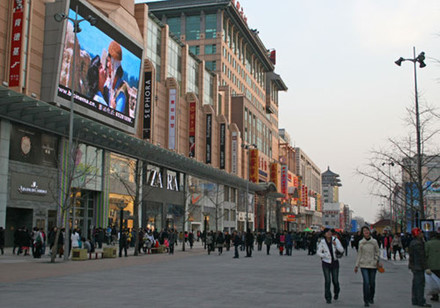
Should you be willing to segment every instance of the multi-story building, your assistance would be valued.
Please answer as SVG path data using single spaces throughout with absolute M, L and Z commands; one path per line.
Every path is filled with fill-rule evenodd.
M 338 229 L 344 229 L 345 227 L 344 210 L 344 205 L 341 201 L 337 203 L 324 203 L 323 207 L 322 216 L 322 220 L 323 226 Z
M 241 167 L 240 173 L 244 178 L 249 174 L 250 180 L 256 183 L 270 182 L 270 164 L 278 161 L 278 92 L 288 90 L 280 76 L 274 73 L 274 61 L 269 58 L 267 49 L 258 36 L 258 31 L 249 28 L 242 9 L 239 3 L 232 0 L 211 1 L 183 0 L 170 0 L 168 1 L 148 3 L 150 12 L 170 29 L 181 41 L 189 46 L 189 51 L 205 61 L 207 67 L 217 74 L 219 89 L 215 110 L 221 117 L 221 121 L 233 124 L 243 138 L 242 143 L 247 150 L 245 155 L 241 155 Z M 265 215 L 257 214 L 256 228 L 265 229 Z M 256 204 L 255 213 L 262 213 L 267 212 L 264 208 L 265 200 L 260 197 L 260 205 Z
M 214 23 L 211 17 L 204 18 L 203 28 L 189 33 L 215 40 L 210 49 L 204 45 L 204 52 L 223 58 L 219 63 L 228 66 L 231 78 L 214 66 L 215 59 L 197 57 L 191 39 L 170 33 L 169 26 L 150 13 L 147 4 L 136 4 L 131 0 L 62 0 L 52 1 L 37 0 L 31 1 L 1 1 L 0 8 L 6 18 L 0 19 L 0 75 L 3 81 L 0 90 L 0 225 L 6 225 L 7 244 L 11 243 L 13 229 L 19 226 L 50 228 L 60 224 L 60 207 L 71 213 L 70 224 L 90 233 L 92 227 L 105 227 L 110 224 L 118 225 L 121 218 L 127 227 L 176 228 L 180 230 L 230 229 L 243 228 L 245 220 L 254 222 L 253 207 L 248 208 L 251 215 L 244 219 L 246 192 L 253 194 L 268 188 L 258 182 L 269 182 L 265 168 L 278 154 L 278 100 L 277 91 L 286 88 L 280 78 L 273 73 L 273 65 L 256 33 L 249 29 L 236 6 L 216 10 Z M 247 181 L 247 155 L 255 159 L 251 167 L 257 170 L 254 182 Z M 75 151 L 75 176 L 69 177 L 69 161 L 74 157 L 69 140 L 70 131 Z M 257 144 L 258 149 L 257 160 L 242 148 L 243 143 Z M 188 20 L 188 30 L 200 17 Z M 237 108 L 242 110 L 242 121 L 236 118 Z M 72 21 L 84 19 L 79 25 Z
M 301 227 L 310 226 L 320 226 L 322 222 L 322 203 L 321 172 L 318 167 L 301 148 L 297 147 L 295 148 L 296 162 L 296 174 L 299 178 L 300 205 L 302 205 L 298 208 L 299 212 L 298 214 Z

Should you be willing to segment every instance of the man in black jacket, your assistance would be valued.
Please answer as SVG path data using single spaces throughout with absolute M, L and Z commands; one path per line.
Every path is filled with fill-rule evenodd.
M 417 306 L 424 307 L 431 307 L 431 305 L 426 303 L 426 300 L 424 296 L 425 277 L 424 276 L 425 271 L 427 268 L 427 262 L 425 254 L 423 231 L 417 227 L 412 230 L 413 239 L 410 244 L 409 249 L 409 269 L 413 272 L 412 291 L 412 304 Z
M 254 236 L 252 232 L 248 229 L 248 230 L 245 236 L 246 253 L 246 257 L 252 257 L 252 252 L 254 244 Z
M 241 243 L 240 237 L 237 233 L 237 231 L 234 231 L 233 236 L 233 242 L 235 250 L 235 254 L 233 258 L 239 258 L 238 246 L 239 247 Z

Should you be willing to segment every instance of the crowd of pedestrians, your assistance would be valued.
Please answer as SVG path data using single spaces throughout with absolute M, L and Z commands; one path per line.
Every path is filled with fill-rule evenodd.
M 39 258 L 46 253 L 46 245 L 50 246 L 48 254 L 51 254 L 56 241 L 58 248 L 56 254 L 61 258 L 64 254 L 64 241 L 70 239 L 70 249 L 83 248 L 90 252 L 105 245 L 119 245 L 119 256 L 126 255 L 128 249 L 137 245 L 138 253 L 148 254 L 160 247 L 165 248 L 169 254 L 173 254 L 176 246 L 184 243 L 192 249 L 195 242 L 201 241 L 209 255 L 216 251 L 222 256 L 224 250 L 229 251 L 233 246 L 235 259 L 240 257 L 240 252 L 244 253 L 246 258 L 251 258 L 255 248 L 261 252 L 266 245 L 266 254 L 270 256 L 272 246 L 280 256 L 292 256 L 293 250 L 307 250 L 309 256 L 319 255 L 324 278 L 324 300 L 330 304 L 334 300 L 338 300 L 341 292 L 339 281 L 340 258 L 348 255 L 348 248 L 351 244 L 352 249 L 357 251 L 354 273 L 361 272 L 363 283 L 363 300 L 366 307 L 374 304 L 377 271 L 383 270 L 383 265 L 380 261 L 381 247 L 383 252 L 382 258 L 389 260 L 398 256 L 400 261 L 409 258 L 409 268 L 413 275 L 411 294 L 412 305 L 431 308 L 424 297 L 425 279 L 426 275 L 435 275 L 440 278 L 440 229 L 428 237 L 418 228 L 414 228 L 411 233 L 405 234 L 386 232 L 382 235 L 364 226 L 356 234 L 343 233 L 327 228 L 320 232 L 294 232 L 290 231 L 276 232 L 248 232 L 233 231 L 232 233 L 219 231 L 199 232 L 179 232 L 173 229 L 152 230 L 147 228 L 138 230 L 125 228 L 120 231 L 115 226 L 106 228 L 93 228 L 86 237 L 82 236 L 80 229 L 73 229 L 66 237 L 65 230 L 61 229 L 57 240 L 57 227 L 52 228 L 47 237 L 43 229 L 35 228 L 29 230 L 25 227 L 17 228 L 14 232 L 13 254 Z M 0 226 L 0 253 L 4 255 L 5 230 Z M 439 294 L 433 293 L 430 299 L 439 302 Z

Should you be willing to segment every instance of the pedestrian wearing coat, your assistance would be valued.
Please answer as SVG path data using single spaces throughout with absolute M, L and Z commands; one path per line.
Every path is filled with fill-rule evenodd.
M 240 237 L 236 231 L 234 231 L 233 235 L 232 239 L 233 237 L 233 242 L 235 250 L 235 253 L 233 258 L 239 258 L 238 246 L 239 247 L 241 243 L 241 241 Z
M 422 230 L 418 228 L 413 228 L 411 232 L 413 237 L 409 247 L 409 267 L 413 274 L 412 287 L 412 304 L 416 306 L 425 307 L 431 307 L 431 305 L 426 303 L 426 300 L 424 296 L 425 279 L 424 275 L 427 268 L 427 262 L 425 254 L 424 239 Z
M 426 271 L 427 274 L 430 275 L 433 273 L 438 277 L 440 277 L 440 234 L 438 231 L 432 238 L 432 239 L 428 241 L 425 245 L 425 252 L 427 260 L 427 264 L 428 268 Z M 430 301 L 434 301 L 438 302 L 439 300 L 439 294 L 437 293 L 438 294 L 433 294 Z
M 358 253 L 354 270 L 357 274 L 359 267 L 361 270 L 363 281 L 363 294 L 364 304 L 367 308 L 369 305 L 374 303 L 375 287 L 375 282 L 376 274 L 378 266 L 382 266 L 379 261 L 380 251 L 379 246 L 377 240 L 372 237 L 370 230 L 367 226 L 363 226 L 361 230 L 361 234 L 363 235 L 363 239 L 359 241 Z
M 325 298 L 327 303 L 331 303 L 332 297 L 330 288 L 332 282 L 334 289 L 334 299 L 337 300 L 339 296 L 340 291 L 339 278 L 338 280 L 339 272 L 339 262 L 336 257 L 336 250 L 343 254 L 344 250 L 342 245 L 337 237 L 333 237 L 333 233 L 331 229 L 325 228 L 323 231 L 324 238 L 319 242 L 317 254 L 320 256 L 322 263 L 322 267 L 324 275 L 325 283 Z
M 248 230 L 246 233 L 245 237 L 246 253 L 246 257 L 252 257 L 252 252 L 254 244 L 254 236 L 252 232 L 248 229 Z
M 264 240 L 266 247 L 267 255 L 271 254 L 270 253 L 270 247 L 272 243 L 272 236 L 270 232 L 267 232 L 265 236 L 265 240 Z

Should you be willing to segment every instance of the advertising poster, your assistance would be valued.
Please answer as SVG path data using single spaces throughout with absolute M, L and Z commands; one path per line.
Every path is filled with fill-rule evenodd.
M 211 163 L 211 155 L 212 147 L 211 149 L 212 143 L 211 145 L 212 139 L 212 114 L 207 114 L 206 117 L 206 163 Z
M 93 26 L 87 21 L 81 22 L 80 26 L 83 31 L 76 33 L 76 43 L 74 47 L 75 36 L 72 21 L 68 20 L 64 45 L 58 88 L 58 96 L 69 101 L 72 94 L 72 79 L 74 79 L 73 85 L 74 89 L 74 102 L 134 128 L 139 86 L 139 78 L 141 66 L 141 57 L 137 56 L 112 37 L 100 30 L 99 25 Z M 69 18 L 75 19 L 76 13 L 70 8 Z M 79 13 L 77 19 L 84 19 Z M 75 58 L 75 71 L 72 65 Z
M 169 92 L 169 124 L 168 149 L 173 150 L 175 149 L 176 137 L 176 89 L 170 89 Z
M 150 139 L 151 137 L 151 109 L 152 87 L 152 72 L 145 72 L 144 75 L 144 113 L 143 134 L 143 139 Z
M 282 165 L 281 170 L 281 193 L 284 194 L 288 199 L 288 169 L 287 165 Z
M 190 102 L 189 105 L 189 157 L 195 157 L 196 137 L 196 102 Z
M 225 159 L 226 141 L 226 125 L 225 123 L 221 123 L 220 126 L 220 169 L 225 169 Z
M 9 86 L 14 87 L 19 86 L 21 65 L 22 38 L 24 18 L 23 7 L 23 0 L 15 0 L 14 3 L 12 23 L 11 48 L 10 58 L 9 77 Z
M 281 166 L 277 163 L 271 163 L 270 166 L 270 181 L 274 183 L 277 188 L 277 191 L 279 191 L 280 187 L 280 182 L 278 176 L 279 170 L 279 166 Z

